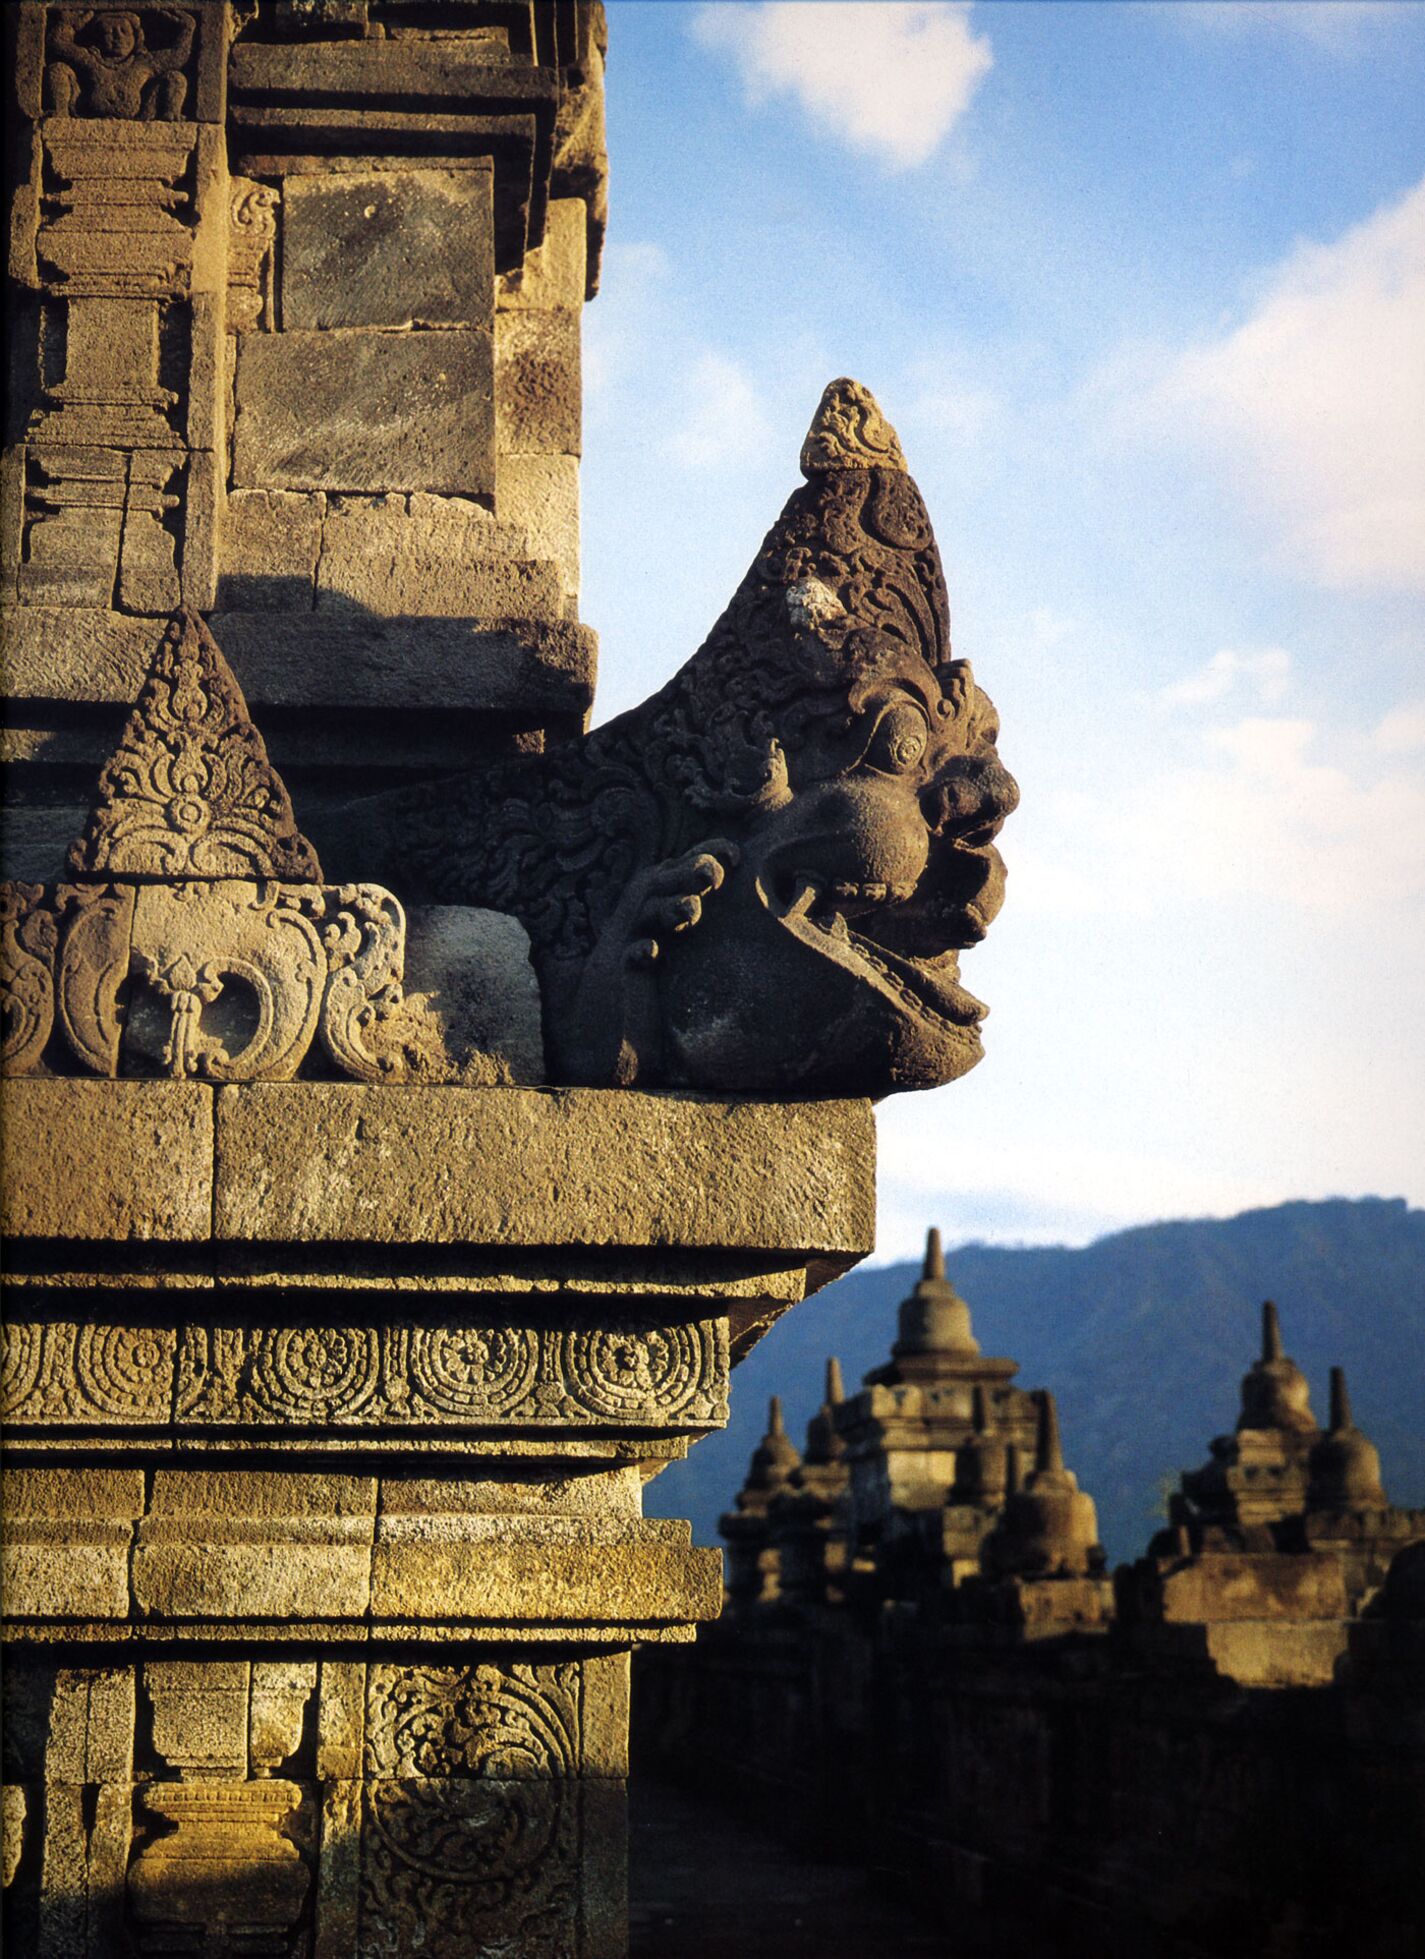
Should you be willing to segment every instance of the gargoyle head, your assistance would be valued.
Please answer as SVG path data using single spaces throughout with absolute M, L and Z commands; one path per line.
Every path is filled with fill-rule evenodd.
M 410 898 L 493 906 L 525 922 L 542 986 L 548 1051 L 558 1080 L 657 1083 L 713 1090 L 872 1094 L 950 1081 L 979 1060 L 982 1007 L 959 984 L 958 951 L 982 938 L 1003 897 L 1003 867 L 992 842 L 1018 796 L 996 753 L 997 717 L 965 662 L 952 658 L 944 578 L 929 521 L 894 434 L 863 387 L 842 379 L 827 388 L 801 454 L 805 484 L 794 493 L 709 639 L 659 693 L 578 743 L 381 801 L 386 859 L 368 842 L 362 866 Z
M 1004 869 L 993 841 L 1019 794 L 996 752 L 997 716 L 966 663 L 951 657 L 945 583 L 930 523 L 895 436 L 866 389 L 842 379 L 828 386 L 801 454 L 806 484 L 793 495 L 709 640 L 659 695 L 605 731 L 609 744 L 638 759 L 665 805 L 664 856 L 724 838 L 736 847 L 696 926 L 662 942 L 663 1071 L 692 1085 L 867 1090 L 936 1085 L 962 1074 L 980 1058 L 981 1005 L 959 983 L 958 952 L 982 938 L 1003 901 Z

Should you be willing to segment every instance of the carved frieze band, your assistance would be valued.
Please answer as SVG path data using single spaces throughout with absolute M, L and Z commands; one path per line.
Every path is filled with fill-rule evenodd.
M 17 1427 L 81 1423 L 109 1428 L 348 1425 L 373 1429 L 562 1426 L 710 1427 L 726 1423 L 729 1362 L 726 1325 L 721 1319 L 673 1325 L 623 1325 L 573 1329 L 441 1324 L 323 1327 L 145 1326 L 11 1320 L 0 1335 L 0 1418 Z

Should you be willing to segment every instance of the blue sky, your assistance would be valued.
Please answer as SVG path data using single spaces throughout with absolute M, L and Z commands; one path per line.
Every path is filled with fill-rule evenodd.
M 704 637 L 796 480 L 799 441 L 826 379 L 847 372 L 872 386 L 897 429 L 935 521 L 950 585 L 955 640 L 1004 716 L 1002 747 L 1025 798 L 1003 837 L 1010 896 L 989 941 L 966 959 L 966 983 L 992 1006 L 983 1065 L 958 1085 L 882 1108 L 880 1256 L 903 1256 L 933 1219 L 954 1238 L 1079 1240 L 1134 1222 L 1328 1194 L 1425 1196 L 1425 206 L 1425 5 L 1044 1 L 1040 4 L 697 5 L 612 0 L 608 84 L 613 213 L 602 293 L 586 313 L 583 614 L 602 635 L 601 719 L 658 686 Z

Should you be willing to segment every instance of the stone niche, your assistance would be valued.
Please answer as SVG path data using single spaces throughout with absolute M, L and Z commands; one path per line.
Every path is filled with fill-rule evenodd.
M 731 1366 L 776 1318 L 873 1245 L 874 1094 L 946 1082 L 979 1060 L 981 1006 L 958 984 L 958 953 L 984 935 L 1003 894 L 994 837 L 1017 793 L 995 755 L 995 712 L 949 644 L 946 591 L 930 523 L 892 430 L 856 383 L 829 386 L 802 452 L 803 478 L 707 644 L 643 707 L 587 735 L 595 641 L 578 617 L 579 326 L 604 234 L 603 11 L 576 0 L 182 0 L 175 5 L 23 0 L 7 9 L 13 363 L 0 501 L 6 651 L 3 1217 L 11 1282 L 3 1342 L 6 1936 L 47 1959 L 153 1953 L 614 1959 L 626 1946 L 624 1814 L 630 1651 L 689 1638 L 721 1606 L 721 1555 L 642 1513 L 641 1484 L 726 1420 Z

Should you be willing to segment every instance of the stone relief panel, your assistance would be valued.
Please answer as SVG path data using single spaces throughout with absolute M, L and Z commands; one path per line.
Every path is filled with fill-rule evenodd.
M 360 1953 L 462 1955 L 483 1948 L 541 1955 L 571 1954 L 578 1950 L 582 1668 L 568 1665 L 372 1666 L 369 1672 L 361 1840 Z
M 0 1331 L 0 1415 L 17 1428 L 80 1421 L 109 1429 L 229 1425 L 246 1431 L 320 1425 L 394 1431 L 519 1426 L 716 1427 L 727 1420 L 728 1340 L 723 1319 L 665 1325 L 630 1320 L 610 1326 L 569 1329 L 460 1323 L 261 1327 L 190 1323 L 181 1327 L 15 1320 Z
M 109 10 L 91 8 L 52 9 L 48 21 L 45 91 L 47 109 L 59 116 L 86 116 L 150 122 L 180 120 L 190 99 L 197 21 L 192 11 L 166 6 L 147 6 Z

